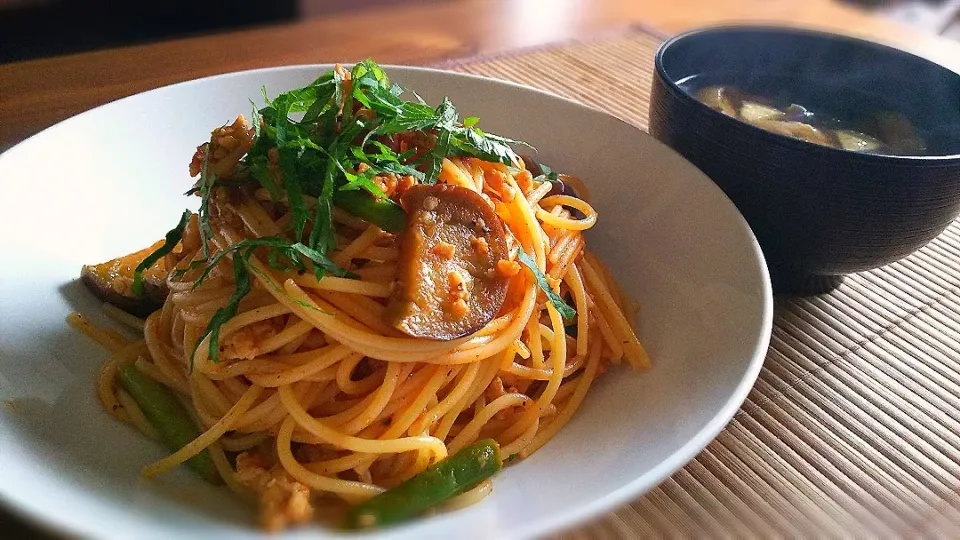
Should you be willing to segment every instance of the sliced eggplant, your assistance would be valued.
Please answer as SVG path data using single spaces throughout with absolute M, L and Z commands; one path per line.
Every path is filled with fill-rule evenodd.
M 498 272 L 498 261 L 509 258 L 505 227 L 488 202 L 476 192 L 463 187 L 440 184 L 413 186 L 402 196 L 401 202 L 407 213 L 406 229 L 401 233 L 397 281 L 386 312 L 387 322 L 410 336 L 440 340 L 454 339 L 477 331 L 495 317 L 503 305 L 507 289 L 507 278 Z
M 83 265 L 81 272 L 81 281 L 96 297 L 103 301 L 114 305 L 124 311 L 143 318 L 161 307 L 168 294 L 166 279 L 168 271 L 163 258 L 143 273 L 144 293 L 140 298 L 134 295 L 132 290 L 134 270 L 143 260 L 163 244 L 162 240 L 151 246 L 133 253 L 97 265 Z

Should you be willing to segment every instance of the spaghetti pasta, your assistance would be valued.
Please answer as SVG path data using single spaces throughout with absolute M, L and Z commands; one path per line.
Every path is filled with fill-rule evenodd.
M 112 316 L 132 328 L 142 328 L 143 340 L 129 342 L 119 332 L 97 329 L 78 316 L 69 320 L 113 353 L 101 371 L 96 391 L 106 411 L 156 439 L 157 435 L 133 400 L 113 382 L 118 366 L 132 364 L 177 395 L 202 426 L 202 435 L 142 472 L 148 478 L 163 473 L 207 449 L 229 488 L 261 498 L 261 524 L 272 529 L 305 521 L 313 512 L 301 497 L 338 497 L 350 503 L 365 500 L 416 475 L 434 463 L 485 437 L 497 441 L 509 460 L 527 456 L 545 444 L 572 418 L 597 376 L 624 357 L 633 367 L 649 367 L 649 360 L 633 330 L 622 295 L 598 260 L 587 254 L 583 233 L 600 219 L 577 179 L 564 178 L 582 197 L 557 192 L 546 178 L 535 175 L 498 139 L 505 159 L 469 147 L 472 127 L 438 120 L 430 127 L 389 132 L 374 120 L 380 111 L 350 83 L 374 70 L 368 62 L 365 72 L 337 70 L 329 78 L 338 89 L 316 107 L 315 130 L 325 119 L 346 130 L 346 117 L 371 124 L 346 141 L 363 153 L 371 135 L 382 158 L 334 163 L 330 190 L 343 181 L 377 194 L 365 208 L 342 208 L 324 185 L 312 191 L 294 177 L 302 163 L 286 161 L 277 144 L 277 129 L 305 129 L 286 115 L 293 110 L 314 114 L 308 102 L 263 111 L 252 129 L 241 120 L 217 130 L 191 163 L 205 207 L 187 223 L 177 250 L 167 254 L 167 302 L 143 321 L 113 311 Z M 413 336 L 392 317 L 402 268 L 409 263 L 412 210 L 406 207 L 407 227 L 398 231 L 372 217 L 378 203 L 395 212 L 406 193 L 429 181 L 478 195 L 500 222 L 507 251 L 484 276 L 468 276 L 473 287 L 487 278 L 494 300 L 457 297 L 465 302 L 492 301 L 489 317 L 479 328 L 447 340 Z M 453 264 L 497 250 L 488 223 L 477 223 L 469 244 L 433 251 L 429 256 Z M 451 509 L 482 499 L 493 487 L 487 480 L 448 503 Z M 520 249 L 536 264 L 528 269 L 516 262 Z M 437 162 L 428 161 L 442 144 L 449 145 Z M 449 137 L 467 133 L 457 147 Z

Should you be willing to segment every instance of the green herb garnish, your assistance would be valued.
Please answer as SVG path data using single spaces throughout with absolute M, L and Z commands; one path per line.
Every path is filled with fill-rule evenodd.
M 279 270 L 313 271 L 318 280 L 327 274 L 354 278 L 326 255 L 336 246 L 331 207 L 336 205 L 394 233 L 405 223 L 402 208 L 389 200 L 374 181 L 378 175 L 413 176 L 422 183 L 431 184 L 437 181 L 444 158 L 453 156 L 472 157 L 513 166 L 519 159 L 510 146 L 523 143 L 483 132 L 476 125 L 480 118 L 470 117 L 459 123 L 457 110 L 447 98 L 433 108 L 412 92 L 413 100 L 404 99 L 405 90 L 391 82 L 381 67 L 369 59 L 353 66 L 348 80 L 341 71 L 331 70 L 304 87 L 279 94 L 271 101 L 263 88 L 265 105 L 251 112 L 255 136 L 254 144 L 237 166 L 244 179 L 219 179 L 207 174 L 206 156 L 199 182 L 192 192 L 201 193 L 200 228 L 206 260 L 192 263 L 186 270 L 204 267 L 193 286 L 201 284 L 224 256 L 231 255 L 238 288 L 228 304 L 215 313 L 200 339 L 210 336 L 210 359 L 218 361 L 220 327 L 236 314 L 241 300 L 251 290 L 249 257 L 258 249 L 270 267 Z M 289 207 L 290 225 L 277 236 L 239 241 L 212 255 L 205 248 L 210 237 L 209 212 L 212 191 L 222 188 L 237 188 L 236 183 L 247 183 L 265 188 L 273 202 Z M 405 152 L 398 152 L 395 136 L 415 132 L 415 144 Z M 317 198 L 311 211 L 305 196 Z
M 235 281 L 235 289 L 227 305 L 216 310 L 205 330 L 198 339 L 197 346 L 209 335 L 209 359 L 215 363 L 219 357 L 219 338 L 222 327 L 225 323 L 235 316 L 238 310 L 240 301 L 248 294 L 251 288 L 250 276 L 247 269 L 247 265 L 243 258 L 235 256 L 233 260 L 233 265 Z M 191 370 L 193 356 L 191 354 Z
M 517 254 L 517 259 L 531 271 L 539 288 L 547 295 L 549 301 L 557 310 L 563 319 L 568 320 L 576 317 L 576 311 L 565 303 L 561 296 L 552 289 L 545 275 L 537 266 L 536 261 L 520 249 Z
M 549 167 L 544 164 L 540 163 L 539 166 L 542 173 L 533 179 L 536 181 L 541 182 L 546 181 L 553 183 L 560 183 L 559 175 Z
M 136 268 L 134 272 L 132 287 L 132 291 L 135 297 L 140 298 L 143 294 L 143 272 L 151 267 L 159 260 L 173 250 L 177 244 L 181 241 L 184 230 L 192 214 L 189 210 L 185 210 L 183 213 L 179 222 L 175 227 L 166 233 L 163 245 L 146 257 Z

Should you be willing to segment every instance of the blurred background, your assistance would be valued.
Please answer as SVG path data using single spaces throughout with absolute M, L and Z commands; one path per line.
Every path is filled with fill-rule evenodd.
M 403 4 L 442 3 L 446 0 L 167 0 L 160 2 L 120 2 L 108 0 L 0 0 L 0 63 L 16 61 L 233 30 L 255 26 L 327 17 L 344 12 Z M 960 40 L 960 0 L 837 0 L 929 32 Z

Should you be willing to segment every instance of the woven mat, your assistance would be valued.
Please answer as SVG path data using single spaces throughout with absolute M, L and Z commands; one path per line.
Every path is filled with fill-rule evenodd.
M 960 265 L 960 223 L 955 223 L 938 239 L 909 258 L 877 270 L 848 277 L 836 292 L 812 299 L 778 299 L 771 346 L 757 384 L 731 423 L 694 461 L 644 497 L 584 527 L 565 533 L 565 538 L 644 537 L 714 538 L 719 537 L 960 537 Z M 646 129 L 654 53 L 662 38 L 639 28 L 626 33 L 586 42 L 568 42 L 553 47 L 445 66 L 451 69 L 524 83 L 575 99 Z

